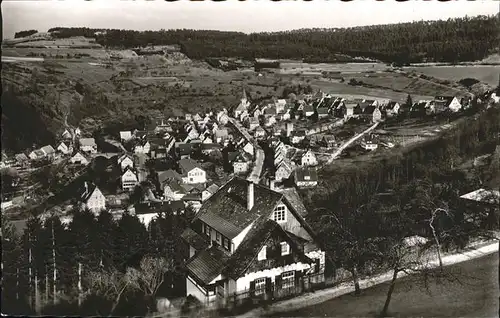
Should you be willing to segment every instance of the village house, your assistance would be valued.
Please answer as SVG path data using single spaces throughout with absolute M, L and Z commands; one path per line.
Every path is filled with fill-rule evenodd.
M 80 139 L 79 140 L 80 150 L 87 153 L 93 153 L 91 154 L 97 153 L 97 146 L 94 138 L 82 138 Z
M 261 110 L 257 105 L 256 107 L 253 111 L 252 117 L 258 120 L 260 116 L 262 116 L 264 114 L 263 110 Z
M 206 173 L 197 162 L 191 159 L 181 159 L 179 162 L 179 166 L 181 173 L 183 183 L 192 184 L 202 183 L 206 183 Z
M 291 163 L 286 160 L 282 160 L 280 164 L 277 167 L 275 174 L 275 180 L 278 182 L 289 179 L 293 171 L 293 167 Z
M 410 111 L 413 115 L 420 116 L 425 115 L 428 113 L 427 109 L 429 109 L 431 104 L 431 101 L 419 101 L 415 103 L 414 103 L 410 109 Z
M 457 97 L 451 96 L 436 96 L 434 100 L 434 102 L 435 112 L 439 113 L 440 112 L 446 111 L 457 112 L 461 110 L 462 106 L 460 102 Z
M 61 135 L 61 139 L 62 138 L 66 140 L 71 140 L 73 137 L 71 133 L 68 129 L 65 129 Z
M 265 138 L 267 134 L 267 132 L 260 126 L 258 126 L 254 131 L 254 137 L 257 139 Z
M 310 116 L 314 115 L 314 109 L 312 105 L 305 105 L 303 109 L 304 116 L 307 117 L 312 117 Z
M 217 302 L 227 302 L 235 294 L 241 297 L 270 296 L 273 289 L 277 293 L 300 285 L 300 277 L 313 274 L 324 280 L 325 254 L 314 240 L 314 232 L 284 195 L 269 188 L 240 178 L 233 178 L 203 203 L 191 225 L 181 236 L 189 246 L 189 259 L 186 264 L 187 274 L 186 282 L 187 294 L 196 298 L 204 305 L 209 306 Z
M 128 167 L 133 168 L 134 166 L 134 162 L 132 158 L 132 157 L 127 154 L 123 154 L 125 155 L 120 156 L 117 161 L 120 166 L 121 170 L 122 171 L 123 171 Z
M 363 118 L 373 123 L 380 122 L 382 119 L 382 114 L 378 107 L 374 106 L 368 106 L 364 109 L 363 114 Z
M 248 153 L 244 152 L 240 152 L 240 153 L 235 159 L 233 163 L 233 169 L 234 173 L 239 174 L 248 172 L 252 163 L 252 158 Z
M 180 181 L 176 179 L 174 179 L 164 183 L 163 191 L 165 199 L 169 201 L 173 201 L 182 200 L 183 197 L 187 194 L 186 190 L 182 187 Z
M 104 196 L 100 190 L 95 184 L 91 183 L 84 182 L 83 190 L 80 195 L 81 205 L 81 210 L 88 210 L 95 214 L 97 214 L 102 211 L 106 209 L 106 200 Z
M 318 108 L 317 110 L 318 118 L 327 118 L 329 116 L 329 112 L 328 108 Z
M 361 146 L 363 149 L 372 151 L 377 149 L 378 148 L 378 144 L 370 141 L 363 141 L 362 143 L 361 141 Z
M 215 132 L 215 138 L 217 143 L 222 143 L 226 140 L 229 139 L 229 135 L 228 130 L 227 128 L 218 128 Z
M 28 154 L 28 157 L 32 160 L 39 160 L 44 158 L 45 157 L 45 153 L 41 150 L 40 149 L 36 149 L 32 151 Z
M 287 110 L 286 108 L 284 112 L 279 114 L 277 117 L 280 121 L 286 121 L 291 119 L 291 113 L 292 111 L 289 107 Z
M 227 111 L 228 110 L 225 110 L 218 113 L 216 118 L 218 123 L 221 125 L 226 125 L 229 121 L 229 117 Z
M 193 145 L 189 143 L 180 142 L 176 142 L 175 145 L 175 150 L 177 158 L 182 159 L 190 158 L 191 154 L 193 151 Z
M 78 151 L 69 159 L 69 163 L 71 164 L 78 165 L 88 165 L 90 161 L 82 152 Z
M 163 201 L 155 202 L 147 201 L 149 202 L 137 203 L 134 207 L 135 214 L 144 225 L 148 228 L 151 222 L 155 219 L 162 213 L 168 215 L 170 214 L 177 215 L 183 214 L 185 209 L 184 203 L 181 201 L 168 201 L 170 202 Z
M 244 148 L 243 146 L 243 151 L 244 151 L 253 156 L 254 156 L 254 147 L 251 142 L 246 142 Z
M 394 101 L 390 101 L 384 108 L 388 117 L 390 117 L 397 116 L 399 113 L 400 105 L 399 103 Z
M 277 101 L 276 99 L 274 106 L 275 104 L 276 113 L 280 114 L 285 112 L 285 106 L 287 105 L 287 101 L 284 99 L 278 99 Z
M 21 167 L 27 167 L 29 164 L 29 159 L 27 155 L 23 153 L 19 153 L 14 156 L 18 165 Z
M 122 190 L 125 191 L 132 191 L 139 182 L 137 172 L 132 168 L 128 166 L 127 166 L 121 176 L 121 182 Z
M 266 116 L 264 124 L 266 127 L 270 127 L 276 124 L 277 120 L 275 115 L 267 117 Z
M 248 117 L 247 122 L 247 126 L 250 131 L 254 130 L 255 129 L 260 126 L 259 121 L 259 119 L 254 117 Z
M 126 142 L 132 139 L 133 138 L 132 133 L 131 131 L 121 131 L 119 132 L 120 136 L 120 139 L 122 142 Z
M 315 168 L 311 167 L 300 167 L 294 170 L 294 181 L 297 187 L 302 188 L 310 187 L 314 187 L 317 186 L 318 180 L 317 172 Z
M 318 163 L 317 159 L 314 153 L 310 150 L 309 150 L 303 154 L 300 159 L 300 164 L 303 166 L 316 166 Z
M 304 140 L 306 136 L 306 134 L 304 130 L 297 130 L 299 131 L 294 131 L 291 133 L 291 137 L 290 140 L 292 144 L 297 144 Z
M 141 154 L 149 154 L 150 150 L 151 150 L 151 146 L 150 142 L 144 139 L 145 140 L 141 140 L 135 145 L 134 149 L 134 153 Z
M 65 155 L 71 154 L 73 152 L 73 148 L 71 144 L 63 141 L 59 143 L 56 150 Z
M 216 193 L 219 188 L 220 187 L 216 184 L 214 183 L 212 184 L 202 191 L 202 202 L 206 201 L 206 200 L 214 194 Z
M 50 145 L 47 145 L 40 148 L 40 150 L 44 152 L 45 156 L 46 157 L 52 159 L 54 158 L 56 152 L 54 148 Z
M 277 166 L 278 166 L 279 163 L 286 158 L 287 151 L 287 147 L 286 146 L 283 142 L 279 141 L 274 147 L 274 165 Z
M 250 106 L 250 104 L 247 99 L 246 92 L 247 91 L 243 90 L 242 98 L 241 99 L 239 105 L 235 108 L 233 114 L 235 119 L 236 118 L 240 118 L 243 113 L 246 112 L 248 116 L 248 109 Z

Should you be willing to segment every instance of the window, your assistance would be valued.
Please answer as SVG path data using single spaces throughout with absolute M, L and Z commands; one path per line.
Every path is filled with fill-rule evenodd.
M 229 252 L 230 250 L 230 240 L 224 237 L 223 240 L 223 244 L 224 248 L 226 248 Z
M 258 261 L 265 260 L 266 258 L 267 250 L 267 246 L 263 246 L 261 250 L 258 255 Z
M 280 243 L 281 245 L 281 254 L 282 256 L 287 255 L 290 253 L 290 247 L 288 243 L 286 242 L 282 242 Z
M 255 280 L 255 295 L 260 295 L 265 293 L 266 282 L 266 278 L 265 277 L 263 278 L 259 278 Z
M 289 271 L 281 274 L 282 278 L 282 288 L 289 288 L 294 286 L 294 280 L 295 274 L 294 276 L 294 271 Z
M 216 232 L 216 239 L 217 243 L 221 244 L 221 234 L 218 232 Z
M 209 225 L 205 224 L 204 225 L 204 233 L 208 236 L 210 237 L 211 231 L 211 229 Z
M 285 222 L 286 220 L 286 207 L 283 205 L 278 205 L 274 210 L 273 217 L 274 221 L 279 222 Z

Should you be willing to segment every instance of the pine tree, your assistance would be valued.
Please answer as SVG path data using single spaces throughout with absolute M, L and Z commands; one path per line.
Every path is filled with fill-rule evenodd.
M 409 93 L 406 100 L 406 103 L 405 103 L 408 108 L 412 106 L 413 104 L 412 98 L 411 97 Z

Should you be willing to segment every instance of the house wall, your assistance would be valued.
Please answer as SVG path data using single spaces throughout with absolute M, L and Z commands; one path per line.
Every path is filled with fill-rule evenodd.
M 234 246 L 234 250 L 232 251 L 233 253 L 235 249 L 236 250 L 241 243 L 252 227 L 254 223 L 253 221 L 251 224 L 247 226 L 244 230 L 235 237 L 232 240 L 232 246 Z
M 249 166 L 247 162 L 235 162 L 233 166 L 234 170 L 234 173 L 244 173 L 248 171 Z
M 76 154 L 76 155 L 69 159 L 70 163 L 74 164 L 78 163 L 79 164 L 87 165 L 88 164 L 88 160 L 80 154 Z
M 199 300 L 203 303 L 206 304 L 208 300 L 207 293 L 205 289 L 197 284 L 189 275 L 187 275 L 186 280 L 186 295 L 191 295 Z
M 105 209 L 105 198 L 104 196 L 99 189 L 95 189 L 93 194 L 92 195 L 88 200 L 86 203 L 86 207 L 91 211 L 94 213 L 97 213 Z
M 93 153 L 97 153 L 97 151 L 96 147 L 92 146 L 80 146 L 80 149 L 85 152 Z
M 317 181 L 300 181 L 295 184 L 299 187 L 312 187 L 317 185 Z
M 185 180 L 185 183 L 192 184 L 206 183 L 206 174 L 204 170 L 198 168 L 194 168 L 194 169 L 188 172 L 186 178 L 182 178 Z
M 285 210 L 286 214 L 286 221 L 284 222 L 278 222 L 278 223 L 283 229 L 292 233 L 307 240 L 312 241 L 311 237 L 292 213 L 289 206 L 280 201 L 279 205 L 284 204 L 286 208 Z M 273 219 L 273 212 L 270 217 L 270 219 Z
M 122 170 L 125 170 L 126 167 L 131 167 L 131 169 L 134 165 L 133 161 L 128 157 L 127 157 L 123 159 L 120 164 Z
M 278 181 L 278 182 L 289 178 L 291 174 L 291 172 L 287 170 L 287 169 L 282 166 L 280 167 L 279 167 L 275 174 L 275 180 Z
M 461 105 L 457 98 L 455 97 L 452 101 L 449 106 L 448 106 L 451 111 L 456 112 L 460 110 L 462 106 Z
M 252 144 L 248 143 L 244 146 L 243 150 L 248 153 L 252 155 L 254 155 L 254 148 Z
M 137 216 L 142 223 L 145 224 L 146 227 L 148 227 L 150 223 L 153 219 L 157 217 L 157 213 L 149 213 L 145 214 L 141 214 L 137 215 Z
M 304 264 L 300 262 L 284 266 L 255 272 L 251 272 L 240 278 L 236 282 L 236 288 L 235 292 L 239 293 L 240 292 L 248 291 L 250 288 L 250 283 L 256 279 L 260 278 L 269 277 L 274 284 L 275 280 L 275 277 L 282 274 L 283 272 L 292 271 L 301 271 L 306 270 L 310 268 L 312 264 Z

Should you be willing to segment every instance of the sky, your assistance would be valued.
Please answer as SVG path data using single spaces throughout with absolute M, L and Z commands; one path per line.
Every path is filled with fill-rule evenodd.
M 421 20 L 434 20 L 458 17 L 497 14 L 500 8 L 500 0 L 479 0 L 475 1 L 453 0 L 447 2 L 416 0 L 405 2 L 365 0 L 357 0 L 350 2 L 342 2 L 338 0 L 316 0 L 312 1 L 286 0 L 275 2 L 268 0 L 248 0 L 244 1 L 228 0 L 222 2 L 181 0 L 174 2 L 138 0 L 134 1 L 120 0 L 41 0 L 37 1 L 19 0 L 4 0 L 1 5 L 3 22 L 2 32 L 4 38 L 12 38 L 15 32 L 32 29 L 44 32 L 55 26 L 129 29 L 142 30 L 175 29 L 181 28 L 222 30 L 247 32 L 278 31 L 305 28 L 325 28 L 383 24 Z

